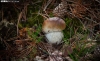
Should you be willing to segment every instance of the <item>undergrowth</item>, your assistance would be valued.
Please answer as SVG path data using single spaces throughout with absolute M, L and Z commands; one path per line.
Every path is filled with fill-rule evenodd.
M 70 5 L 68 6 L 68 13 L 67 14 L 70 14 L 71 13 L 74 18 L 70 17 L 70 15 L 67 15 L 68 17 L 65 17 L 61 19 L 64 19 L 65 23 L 66 23 L 66 27 L 65 30 L 63 30 L 64 38 L 63 37 L 64 45 L 70 46 L 72 48 L 73 52 L 68 54 L 68 56 L 70 56 L 72 60 L 73 59 L 73 61 L 80 61 L 80 58 L 82 58 L 85 57 L 86 55 L 91 54 L 91 52 L 93 52 L 93 50 L 96 47 L 96 45 L 100 44 L 100 42 L 97 41 L 97 43 L 94 43 L 95 41 L 94 40 L 100 40 L 99 36 L 100 37 L 100 34 L 99 33 L 94 35 L 92 34 L 93 33 L 93 30 L 89 29 L 88 26 L 85 25 L 83 22 L 85 22 L 85 20 L 83 20 L 87 18 L 91 20 L 90 22 L 93 20 L 94 20 L 94 23 L 96 19 L 99 22 L 98 17 L 96 17 L 94 14 L 96 13 L 96 14 L 98 14 L 97 16 L 100 15 L 97 13 L 98 11 L 96 11 L 96 7 L 95 10 L 94 10 L 94 6 L 97 6 L 94 4 L 93 8 L 89 8 L 90 10 L 89 11 L 87 11 L 84 9 L 84 10 L 82 10 L 83 9 L 83 7 L 85 7 L 87 9 L 88 7 L 86 7 L 87 6 L 87 3 L 86 6 L 84 5 L 84 6 L 79 6 L 76 4 L 77 7 L 74 7 L 73 4 L 75 5 L 73 2 L 73 1 L 70 1 L 68 0 L 68 2 L 67 3 Z M 16 24 L 15 26 L 18 26 L 18 29 L 17 30 L 13 29 L 13 31 L 15 31 L 18 32 L 20 29 L 22 29 L 22 28 L 27 28 L 27 32 L 25 34 L 25 36 L 28 35 L 29 38 L 30 38 L 30 42 L 28 41 L 29 44 L 31 45 L 31 43 L 30 42 L 35 42 L 36 44 L 38 44 L 44 41 L 43 38 L 44 38 L 44 34 L 41 33 L 42 32 L 42 24 L 45 19 L 49 17 L 54 17 L 54 16 L 52 12 L 55 6 L 56 7 L 57 5 L 56 4 L 59 4 L 59 2 L 61 2 L 61 1 L 57 1 L 55 0 L 50 3 L 49 2 L 52 0 L 49 0 L 49 1 L 44 0 L 42 1 L 42 0 L 37 0 L 36 2 L 35 0 L 29 0 L 29 1 L 25 0 L 26 2 L 21 5 L 22 7 L 20 7 L 19 6 L 17 7 L 17 5 L 15 5 L 13 7 L 14 8 L 14 15 L 17 14 L 15 17 L 13 17 L 13 14 L 9 14 L 7 15 L 8 17 L 6 18 L 6 17 L 4 17 L 4 18 L 2 16 L 0 17 L 1 20 L 1 17 L 3 18 L 2 20 L 4 19 L 7 19 L 9 21 L 8 18 L 10 18 L 10 19 L 15 19 L 15 21 L 13 20 L 14 21 L 10 20 L 10 21 L 12 21 L 11 24 L 12 22 L 16 22 L 16 23 L 13 24 L 14 25 L 14 24 Z M 38 52 L 37 48 L 39 49 L 42 50 L 42 49 L 37 47 L 37 45 L 35 45 L 34 43 L 33 44 L 36 46 L 30 49 L 32 49 L 29 55 L 26 56 L 31 60 L 33 60 L 35 58 L 35 56 L 38 56 L 36 55 Z M 6 36 L 5 35 L 2 35 L 3 34 L 3 30 L 2 30 L 3 28 L 2 24 L 0 23 L 0 26 L 2 26 L 2 28 L 0 28 L 0 31 L 2 30 L 2 32 L 0 32 L 0 33 L 2 33 L 2 34 L 0 34 L 0 39 L 1 39 L 0 44 L 6 45 L 1 42 L 2 40 L 5 41 L 6 39 L 3 39 L 3 37 L 2 36 L 4 36 L 4 38 L 6 38 Z M 2 12 L 4 13 L 4 16 L 7 16 L 5 15 L 6 13 L 5 9 L 8 9 L 6 7 L 2 8 L 2 10 L 0 11 L 0 14 Z M 14 41 L 18 40 L 19 41 L 23 42 L 23 38 L 20 37 L 20 38 L 14 39 Z M 76 11 L 74 12 L 73 10 L 76 9 L 77 10 L 77 7 L 80 8 L 80 12 Z M 19 22 L 18 25 L 16 24 L 17 23 L 17 20 L 16 19 L 20 18 L 20 20 L 18 20 Z M 7 28 L 8 29 L 5 34 L 7 33 L 8 34 L 7 32 L 9 31 L 10 32 L 9 30 L 10 28 L 7 28 L 7 26 L 5 28 Z M 10 46 L 10 44 L 9 44 L 10 42 L 8 44 L 6 43 L 7 45 L 6 44 L 7 48 L 6 49 L 8 48 L 8 46 Z M 25 14 L 23 14 L 20 16 L 18 14 L 20 14 L 21 12 Z M 26 39 L 24 43 L 22 43 L 21 47 L 23 44 L 26 43 Z M 79 5 L 81 0 L 78 0 Z M 99 3 L 97 2 L 97 0 L 95 0 L 96 3 L 98 3 L 99 6 Z M 8 13 L 11 13 L 10 10 L 6 10 L 9 11 Z M 89 12 L 90 17 L 89 16 L 87 16 L 88 14 L 87 14 Z M 44 52 L 43 53 L 42 52 L 39 52 L 39 53 L 44 54 Z M 91 10 L 95 11 L 95 12 L 92 13 L 92 11 Z M 90 5 L 92 4 L 93 5 L 92 3 L 93 3 L 94 0 L 92 2 Z M 9 23 L 8 21 L 6 25 Z M 32 31 L 30 30 L 31 27 Z M 100 10 L 97 8 L 97 10 Z M 86 14 L 83 14 L 83 13 L 86 13 Z M 92 25 L 89 26 L 92 27 Z M 75 3 L 77 3 L 76 1 Z M 5 4 L 4 6 L 6 6 Z M 71 10 L 72 8 L 73 10 Z M 2 10 L 4 10 L 4 12 Z M 71 11 L 73 11 L 72 13 Z M 76 17 L 74 17 L 76 15 Z M 95 17 L 97 18 L 95 19 Z M 81 20 L 79 18 L 81 18 Z M 82 20 L 84 21 L 82 22 Z M 5 58 L 4 56 L 3 58 Z M 88 1 L 85 1 L 88 2 Z M 75 15 L 72 14 L 75 14 Z M 84 16 L 87 16 L 87 17 Z M 10 50 L 10 49 L 7 49 Z M 1 55 L 0 58 L 1 58 Z M 24 7 L 22 8 L 22 7 Z M 28 7 L 26 8 L 26 7 Z M 80 13 L 82 13 L 80 14 Z M 18 16 L 18 18 L 17 17 Z M 87 21 L 89 21 L 87 20 Z M 4 30 L 6 30 L 4 29 Z M 91 32 L 92 31 L 92 33 Z M 14 35 L 12 34 L 12 35 Z M 20 46 L 18 45 L 18 46 Z M 11 51 L 11 52 L 13 52 Z M 24 52 L 22 51 L 22 52 Z M 23 0 L 24 1 L 24 0 Z M 63 0 L 62 0 L 63 1 Z M 56 2 L 56 3 L 55 2 Z M 55 4 L 54 3 L 55 3 Z M 84 3 L 85 4 L 85 3 Z M 88 3 L 89 4 L 89 3 Z M 3 6 L 3 5 L 2 5 Z M 27 6 L 26 5 L 27 5 Z M 92 7 L 92 6 L 91 6 Z M 19 8 L 18 7 L 19 7 Z M 82 11 L 81 10 L 82 10 Z M 17 12 L 17 13 L 16 13 Z M 92 14 L 91 13 L 92 13 Z M 10 15 L 11 15 L 11 16 Z M 10 17 L 9 17 L 10 16 Z M 46 17 L 46 18 L 45 18 Z M 83 18 L 82 18 L 83 17 Z M 88 18 L 89 17 L 89 18 Z M 94 20 L 95 19 L 95 20 Z M 88 23 L 87 23 L 88 24 Z M 12 29 L 12 28 L 11 28 Z M 99 32 L 100 32 L 100 31 Z M 20 32 L 19 32 L 20 33 Z M 91 35 L 92 34 L 92 35 Z M 8 42 L 8 41 L 7 41 Z M 5 42 L 4 42 L 5 43 Z M 93 43 L 92 43 L 93 42 Z M 25 47 L 26 48 L 26 47 Z M 24 50 L 24 49 L 23 49 Z M 16 52 L 15 52 L 16 53 Z M 12 55 L 13 55 L 13 54 Z M 38 55 L 39 55 L 39 54 Z M 34 57 L 33 57 L 34 56 Z M 11 58 L 11 57 L 10 58 Z

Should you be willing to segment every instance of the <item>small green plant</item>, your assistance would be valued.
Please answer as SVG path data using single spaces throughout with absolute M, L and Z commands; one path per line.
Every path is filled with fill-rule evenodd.
M 39 25 L 37 29 L 33 32 L 32 33 L 29 29 L 28 34 L 32 39 L 32 40 L 36 42 L 36 43 L 41 42 L 41 41 L 43 37 L 43 35 L 41 35 L 41 25 Z M 36 27 L 38 26 L 36 25 L 35 25 Z

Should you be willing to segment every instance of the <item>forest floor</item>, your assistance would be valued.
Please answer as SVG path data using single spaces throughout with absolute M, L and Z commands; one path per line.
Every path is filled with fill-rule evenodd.
M 16 3 L 12 2 L 2 2 L 1 4 L 2 8 L 0 10 L 0 51 L 0 61 L 100 61 L 100 7 L 100 1 L 98 0 L 91 0 L 91 2 L 86 0 L 63 0 L 59 1 L 53 0 L 36 0 L 38 1 L 30 0 L 23 0 Z M 65 20 L 66 26 L 65 30 L 63 30 L 64 37 L 61 44 L 57 45 L 53 45 L 47 42 L 43 32 L 42 31 L 42 25 L 43 21 L 51 17 L 59 17 Z

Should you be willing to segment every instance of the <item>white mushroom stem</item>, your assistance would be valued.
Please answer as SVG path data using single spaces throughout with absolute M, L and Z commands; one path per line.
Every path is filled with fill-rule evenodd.
M 63 37 L 64 37 L 62 32 L 53 32 L 49 33 L 45 34 L 45 35 L 47 39 L 48 43 L 54 44 L 55 43 L 59 44 L 61 41 Z

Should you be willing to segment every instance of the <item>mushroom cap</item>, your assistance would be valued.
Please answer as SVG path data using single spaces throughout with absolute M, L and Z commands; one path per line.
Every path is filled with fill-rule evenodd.
M 65 29 L 66 27 L 65 21 L 62 19 L 58 17 L 51 17 L 53 18 L 49 18 L 43 22 L 42 29 L 43 32 L 46 33 L 52 32 L 61 31 Z

